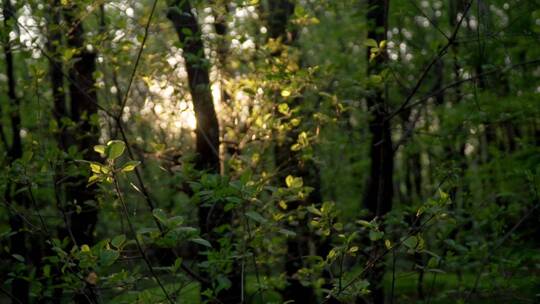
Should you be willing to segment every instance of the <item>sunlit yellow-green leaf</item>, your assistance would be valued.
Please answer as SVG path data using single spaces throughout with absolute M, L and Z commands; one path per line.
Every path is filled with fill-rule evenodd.
M 103 156 L 105 156 L 106 150 L 107 147 L 104 145 L 97 145 L 95 146 L 94 147 L 94 151 L 98 153 Z
M 103 165 L 96 162 L 90 162 L 90 167 L 92 172 L 95 173 L 101 173 L 101 169 L 103 166 Z
M 289 114 L 289 108 L 288 104 L 284 103 L 280 103 L 282 104 L 279 104 L 278 109 L 279 112 L 285 115 Z
M 291 93 L 289 90 L 285 89 L 281 91 L 281 96 L 284 97 L 288 97 L 292 94 Z
M 90 248 L 87 244 L 83 244 L 81 247 L 81 251 L 84 252 L 90 252 Z
M 124 153 L 126 147 L 124 142 L 119 140 L 112 140 L 107 143 L 107 158 L 111 160 L 114 160 L 119 157 Z
M 300 177 L 296 177 L 289 175 L 288 175 L 285 180 L 287 187 L 292 188 L 298 188 L 303 186 L 303 179 Z
M 129 161 L 122 166 L 121 171 L 122 172 L 129 172 L 134 170 L 140 163 L 139 161 Z

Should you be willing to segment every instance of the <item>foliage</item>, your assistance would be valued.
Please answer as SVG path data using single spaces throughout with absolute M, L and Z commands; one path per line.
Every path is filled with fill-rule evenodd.
M 540 52 L 534 45 L 540 31 L 540 6 L 532 0 L 390 1 L 386 29 L 373 26 L 371 1 L 300 1 L 292 0 L 174 1 L 2 0 L 0 35 L 3 53 L 0 69 L 0 205 L 0 302 L 41 303 L 291 303 L 301 297 L 308 303 L 478 303 L 530 303 L 538 301 L 539 271 L 538 231 L 540 172 Z M 381 143 L 371 142 L 387 123 L 392 149 L 390 154 L 393 195 L 390 213 L 373 212 L 366 203 L 378 157 L 371 152 Z M 219 143 L 212 151 L 219 160 L 220 169 L 202 166 L 200 141 L 210 141 L 201 108 L 217 112 Z M 186 17 L 186 2 L 195 14 L 200 34 L 185 27 L 178 32 L 169 16 Z M 192 70 L 208 70 L 208 84 Z M 370 33 L 385 33 L 386 39 L 372 39 Z M 206 103 L 197 103 L 205 91 L 210 93 Z M 192 47 L 201 37 L 202 49 Z M 17 139 L 23 146 L 17 154 Z

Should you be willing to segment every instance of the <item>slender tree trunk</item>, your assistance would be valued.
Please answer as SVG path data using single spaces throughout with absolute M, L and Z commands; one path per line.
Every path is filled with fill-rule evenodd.
M 63 62 L 59 53 L 59 48 L 62 44 L 62 37 L 60 29 L 61 15 L 61 9 L 60 0 L 50 0 L 51 10 L 49 20 L 49 26 L 48 31 L 49 37 L 47 45 L 50 56 L 49 67 L 50 67 L 49 72 L 51 84 L 53 101 L 53 115 L 58 125 L 59 130 L 57 136 L 57 140 L 61 149 L 67 150 L 69 145 L 65 129 L 62 125 L 62 118 L 68 117 L 68 113 L 67 109 L 63 75 Z
M 67 45 L 77 51 L 73 64 L 69 69 L 68 74 L 71 80 L 69 85 L 70 99 L 70 119 L 78 125 L 71 135 L 79 150 L 83 152 L 84 160 L 99 161 L 98 154 L 93 151 L 93 147 L 98 144 L 99 129 L 95 122 L 97 115 L 97 94 L 95 88 L 95 80 L 93 75 L 96 70 L 95 60 L 96 56 L 92 51 L 88 51 L 85 44 L 84 31 L 81 20 L 75 20 L 76 6 L 64 7 L 64 17 L 68 24 L 72 25 L 71 30 L 67 36 Z M 96 206 L 90 206 L 96 203 L 95 199 L 97 187 L 86 187 L 86 177 L 84 176 L 78 179 L 74 186 L 68 190 L 68 196 L 74 204 L 79 205 L 82 211 L 73 213 L 71 217 L 72 230 L 78 245 L 95 243 L 93 234 L 97 219 L 97 211 Z
M 196 165 L 197 169 L 216 174 L 220 174 L 219 143 L 219 125 L 211 92 L 209 76 L 209 63 L 204 54 L 204 47 L 198 22 L 189 0 L 178 0 L 171 3 L 167 15 L 175 29 L 182 46 L 188 77 L 189 86 L 197 122 L 196 135 L 196 150 L 197 154 Z M 217 204 L 211 207 L 201 204 L 198 211 L 199 223 L 202 235 L 211 242 L 215 250 L 219 250 L 218 240 L 221 235 L 214 231 L 217 227 L 232 222 L 232 212 L 224 212 L 223 206 Z M 241 292 L 242 288 L 241 273 L 238 267 L 237 263 L 233 263 L 233 269 L 230 273 L 226 274 L 231 283 L 231 287 L 216 294 L 216 303 L 242 303 Z M 201 285 L 201 290 L 213 289 L 211 282 Z
M 58 127 L 56 138 L 58 145 L 61 150 L 66 151 L 70 144 L 66 128 L 63 124 L 62 119 L 69 116 L 66 104 L 66 100 L 63 70 L 64 68 L 63 61 L 59 52 L 59 47 L 63 44 L 60 26 L 61 20 L 62 8 L 60 4 L 60 0 L 50 0 L 49 3 L 51 10 L 48 16 L 48 35 L 47 48 L 50 55 L 49 62 L 49 75 L 51 84 L 53 103 L 53 115 Z M 56 267 L 53 271 L 53 284 L 58 287 L 54 287 L 52 302 L 56 304 L 61 302 L 63 294 L 63 288 L 57 286 L 61 286 L 61 271 L 60 267 Z M 71 229 L 70 227 L 60 227 L 58 233 L 60 237 L 68 235 L 67 231 Z M 63 176 L 63 167 L 57 170 L 58 175 Z
M 99 127 L 96 123 L 97 117 L 97 96 L 94 75 L 96 68 L 95 60 L 96 56 L 94 52 L 89 50 L 86 46 L 82 21 L 76 18 L 79 7 L 75 4 L 71 3 L 63 6 L 63 12 L 64 18 L 70 29 L 67 35 L 67 46 L 75 50 L 73 64 L 69 68 L 68 73 L 70 80 L 69 86 L 70 102 L 70 118 L 78 126 L 68 134 L 68 138 L 73 141 L 85 160 L 94 161 L 99 161 L 99 155 L 93 151 L 93 147 L 98 144 L 99 134 Z M 71 184 L 66 187 L 66 197 L 71 206 L 70 225 L 71 231 L 78 246 L 85 244 L 94 245 L 94 232 L 98 215 L 98 208 L 96 196 L 98 186 L 87 187 L 87 176 L 83 174 L 72 180 Z M 74 301 L 78 303 L 93 303 L 98 302 L 95 287 L 88 282 L 82 292 L 75 295 Z M 57 87 L 64 86 L 58 82 Z M 61 98 L 55 101 L 61 102 Z M 59 103 L 58 108 L 63 107 Z
M 369 130 L 371 134 L 370 152 L 371 166 L 363 203 L 373 217 L 382 217 L 392 209 L 393 189 L 393 175 L 394 159 L 390 123 L 388 116 L 388 105 L 383 88 L 375 88 L 367 99 L 367 104 L 372 115 L 369 124 Z M 369 23 L 368 38 L 379 42 L 387 40 L 389 0 L 368 0 L 368 7 L 367 22 Z M 369 276 L 372 292 L 371 297 L 372 303 L 384 303 L 384 294 L 382 281 L 385 269 L 382 263 L 375 267 Z M 377 75 L 382 70 L 387 59 L 386 51 L 384 51 L 368 63 L 367 75 Z M 374 255 L 382 248 L 374 248 Z M 368 61 L 371 52 L 368 48 Z
M 2 6 L 4 31 L 3 43 L 7 82 L 7 89 L 9 104 L 9 114 L 11 125 L 11 147 L 6 147 L 7 151 L 8 161 L 11 163 L 22 157 L 22 140 L 20 134 L 21 129 L 20 102 L 16 94 L 16 85 L 14 61 L 12 42 L 9 37 L 9 33 L 15 28 L 13 26 L 16 21 L 14 8 L 9 0 L 3 0 Z M 22 215 L 10 210 L 9 221 L 10 228 L 14 233 L 10 238 L 10 254 L 24 257 L 27 262 L 29 257 L 26 241 L 27 237 L 26 232 L 24 232 L 24 223 Z M 29 303 L 29 282 L 23 279 L 15 278 L 12 283 L 11 288 L 11 293 L 15 299 L 13 303 Z M 5 201 L 11 205 L 19 205 L 23 206 L 27 205 L 27 201 L 23 194 L 19 191 L 22 186 L 17 183 L 13 183 L 9 182 L 6 186 L 6 191 L 4 194 Z M 24 270 L 19 274 L 26 277 L 28 271 Z
M 372 113 L 372 117 L 369 124 L 369 129 L 372 137 L 370 147 L 371 166 L 366 195 L 364 199 L 364 205 L 371 212 L 373 216 L 381 216 L 390 211 L 392 206 L 393 190 L 392 178 L 393 174 L 393 156 L 390 123 L 388 116 L 387 102 L 385 99 L 383 88 L 376 88 L 367 99 L 368 107 Z M 369 10 L 367 18 L 370 25 L 368 32 L 368 38 L 373 39 L 378 42 L 386 40 L 387 22 L 387 17 L 389 6 L 389 0 L 380 1 L 376 0 L 369 0 Z M 381 72 L 386 61 L 386 53 L 384 52 L 374 60 L 372 60 L 368 66 L 368 75 L 375 75 Z

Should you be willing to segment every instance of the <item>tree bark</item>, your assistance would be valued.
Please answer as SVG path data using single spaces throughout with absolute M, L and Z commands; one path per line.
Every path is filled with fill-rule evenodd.
M 82 152 L 83 159 L 91 161 L 99 161 L 99 155 L 93 151 L 93 147 L 99 143 L 99 127 L 96 123 L 98 109 L 94 75 L 96 68 L 95 60 L 96 56 L 94 52 L 89 50 L 86 46 L 82 21 L 76 18 L 79 7 L 75 4 L 71 3 L 63 6 L 63 16 L 70 30 L 67 34 L 67 46 L 74 50 L 73 64 L 68 68 L 69 84 L 70 106 L 69 118 L 76 123 L 76 128 L 66 136 L 76 145 L 78 150 Z M 98 207 L 96 195 L 98 189 L 96 185 L 87 187 L 87 177 L 85 173 L 71 179 L 71 184 L 66 186 L 66 198 L 70 205 L 70 229 L 78 246 L 85 244 L 94 245 L 94 232 L 98 217 Z M 97 303 L 97 297 L 95 287 L 87 282 L 83 291 L 74 295 L 74 301 L 78 303 Z M 64 84 L 58 83 L 54 87 L 60 87 Z M 59 104 L 55 108 L 61 109 L 63 105 Z M 62 103 L 61 97 L 55 101 Z M 65 110 L 63 114 L 68 114 Z
M 373 114 L 369 123 L 369 129 L 371 134 L 370 155 L 371 162 L 370 169 L 370 175 L 364 201 L 364 206 L 370 211 L 373 216 L 380 216 L 384 215 L 391 210 L 393 194 L 393 155 L 390 124 L 388 117 L 387 102 L 382 88 L 376 88 L 367 99 L 368 107 Z M 373 39 L 378 42 L 386 40 L 387 22 L 387 17 L 389 5 L 389 0 L 380 1 L 376 0 L 370 0 L 367 18 L 370 25 L 368 32 L 368 38 Z M 386 61 L 386 53 L 384 52 L 374 60 L 368 64 L 368 75 L 377 75 L 382 69 Z
M 188 82 L 197 122 L 196 132 L 196 168 L 214 174 L 220 174 L 219 143 L 219 125 L 212 97 L 209 76 L 209 63 L 204 54 L 204 45 L 202 39 L 202 34 L 191 4 L 188 0 L 178 1 L 172 1 L 167 15 L 174 27 L 182 46 L 188 78 Z M 232 222 L 232 212 L 224 212 L 222 203 L 211 206 L 206 206 L 202 202 L 198 210 L 199 223 L 201 234 L 209 240 L 215 249 L 219 251 L 218 239 L 223 236 L 213 230 L 218 227 Z M 229 289 L 220 291 L 216 296 L 215 303 L 242 303 L 241 294 L 242 287 L 241 274 L 236 263 L 233 263 L 233 270 L 226 275 L 232 285 Z M 212 282 L 202 284 L 201 290 L 213 289 Z
M 12 42 L 8 34 L 14 29 L 14 24 L 16 23 L 15 12 L 10 0 L 3 0 L 2 6 L 4 31 L 3 43 L 7 82 L 7 91 L 9 103 L 9 114 L 11 125 L 11 146 L 6 146 L 8 162 L 12 163 L 16 160 L 22 157 L 22 140 L 20 134 L 21 128 L 20 101 L 16 94 L 16 83 L 14 61 Z M 10 254 L 24 257 L 27 262 L 29 258 L 28 251 L 26 242 L 27 234 L 24 230 L 24 222 L 21 214 L 10 210 L 9 221 L 10 228 L 14 233 L 10 238 Z M 16 277 L 11 284 L 11 293 L 15 299 L 12 303 L 29 303 L 29 285 L 28 281 Z M 27 200 L 20 190 L 22 186 L 21 184 L 8 182 L 4 196 L 6 202 L 10 205 L 19 205 L 23 206 L 27 205 Z M 27 276 L 27 270 L 23 270 L 20 275 Z M 7 139 L 4 143 L 8 144 Z
M 68 117 L 68 110 L 66 104 L 66 98 L 64 84 L 63 68 L 64 70 L 63 62 L 59 53 L 59 48 L 62 44 L 62 37 L 60 28 L 61 16 L 61 9 L 60 0 L 51 0 L 49 2 L 51 6 L 51 11 L 49 16 L 48 36 L 47 47 L 50 54 L 49 65 L 49 74 L 51 83 L 53 102 L 53 116 L 57 123 L 59 129 L 56 137 L 60 148 L 66 151 L 69 145 L 65 129 L 62 125 L 62 118 Z
M 369 129 L 371 136 L 370 150 L 369 155 L 371 160 L 370 171 L 363 203 L 373 217 L 382 217 L 391 210 L 393 195 L 393 178 L 394 156 L 391 135 L 391 128 L 388 113 L 388 105 L 383 87 L 377 87 L 367 98 L 367 105 L 372 115 L 369 124 Z M 379 43 L 387 40 L 388 14 L 390 0 L 369 0 L 367 17 L 368 27 L 367 39 L 372 39 Z M 384 293 L 382 283 L 384 272 L 384 266 L 382 263 L 374 267 L 369 277 L 372 288 L 371 299 L 373 303 L 384 303 Z M 367 72 L 368 76 L 380 74 L 387 60 L 387 55 L 385 49 L 374 59 L 370 61 L 370 49 L 367 49 L 368 62 Z M 380 248 L 374 248 L 376 255 Z

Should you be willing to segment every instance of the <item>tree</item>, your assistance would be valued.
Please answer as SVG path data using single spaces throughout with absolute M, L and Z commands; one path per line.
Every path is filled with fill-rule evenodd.
M 60 139 L 67 137 L 69 143 L 73 143 L 82 154 L 83 159 L 91 161 L 99 161 L 99 154 L 92 150 L 99 142 L 99 127 L 97 118 L 98 104 L 94 77 L 96 70 L 96 53 L 87 46 L 84 38 L 85 33 L 82 20 L 79 19 L 79 7 L 75 2 L 62 6 L 64 20 L 71 26 L 67 34 L 66 46 L 74 52 L 73 60 L 68 70 L 70 105 L 69 119 L 77 126 L 72 130 L 61 131 Z M 76 246 L 91 245 L 95 244 L 94 233 L 98 218 L 97 185 L 87 186 L 87 175 L 83 174 L 71 180 L 66 187 L 66 199 L 69 204 L 70 217 L 68 230 L 73 237 Z M 62 67 L 56 59 L 51 62 L 51 75 L 54 75 L 53 82 L 53 96 L 55 96 L 55 111 L 57 116 L 66 115 L 63 95 L 63 77 L 59 77 Z M 74 301 L 78 303 L 93 303 L 97 301 L 96 292 L 92 283 L 84 282 L 84 286 L 81 292 L 74 297 Z M 59 124 L 62 125 L 62 119 L 67 117 L 61 117 Z M 69 146 L 63 146 L 64 149 L 69 149 Z
M 191 97 L 197 122 L 196 133 L 196 168 L 203 171 L 214 174 L 219 174 L 220 167 L 219 152 L 219 127 L 210 87 L 209 69 L 208 62 L 204 55 L 204 47 L 197 19 L 193 11 L 190 1 L 172 1 L 167 16 L 171 21 L 177 34 L 183 50 Z M 223 209 L 223 205 L 208 206 L 205 202 L 201 202 L 198 209 L 199 225 L 202 235 L 208 238 L 215 249 L 219 250 L 218 234 L 214 230 L 223 225 L 232 223 L 232 213 Z M 233 269 L 227 276 L 231 286 L 227 289 L 220 291 L 216 296 L 217 303 L 237 303 L 241 301 L 242 282 L 235 262 Z M 202 284 L 201 290 L 212 290 L 216 288 L 210 283 Z
M 384 85 L 378 84 L 367 97 L 367 105 L 371 115 L 369 123 L 369 129 L 371 137 L 369 157 L 371 162 L 367 185 L 363 203 L 370 213 L 371 218 L 382 217 L 391 210 L 393 197 L 393 180 L 394 160 L 391 130 L 391 123 L 389 115 L 389 104 L 386 98 Z M 379 78 L 387 58 L 386 48 L 388 25 L 388 15 L 390 4 L 389 0 L 380 1 L 370 0 L 368 4 L 368 11 L 367 16 L 368 28 L 367 37 L 377 44 L 379 52 L 375 53 L 373 47 L 368 47 L 368 62 L 367 75 L 373 79 Z M 373 303 L 384 303 L 384 294 L 382 284 L 384 272 L 384 265 L 379 265 L 372 270 L 371 279 Z M 374 250 L 375 254 L 379 254 L 381 248 Z
M 7 89 L 9 104 L 9 114 L 11 126 L 11 146 L 9 147 L 2 127 L 0 130 L 8 151 L 8 161 L 12 165 L 23 156 L 21 133 L 21 118 L 20 111 L 21 103 L 16 92 L 16 81 L 13 48 L 13 42 L 10 37 L 10 31 L 15 30 L 16 22 L 15 11 L 10 0 L 3 0 L 3 5 L 2 9 L 3 15 L 4 32 L 3 43 L 7 82 Z M 27 234 L 24 230 L 24 218 L 16 209 L 10 208 L 9 222 L 11 229 L 14 233 L 10 238 L 11 254 L 19 257 L 24 260 L 28 259 Z M 23 185 L 16 181 L 7 181 L 4 197 L 6 203 L 12 206 L 28 207 L 28 203 L 24 193 Z M 23 277 L 29 273 L 23 268 L 14 280 L 11 287 L 11 292 L 14 298 L 23 303 L 29 303 L 29 284 Z

